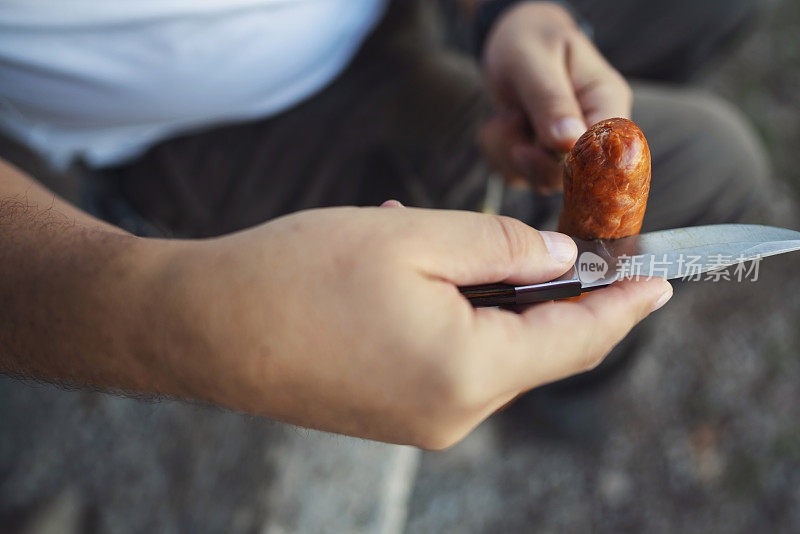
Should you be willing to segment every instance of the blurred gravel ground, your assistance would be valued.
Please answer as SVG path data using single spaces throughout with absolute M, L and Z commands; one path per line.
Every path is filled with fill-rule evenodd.
M 560 410 L 571 437 L 559 437 L 532 417 L 526 437 L 505 425 L 503 413 L 492 419 L 450 452 L 424 454 L 412 499 L 407 533 L 469 532 L 687 532 L 800 532 L 800 276 L 800 254 L 764 260 L 757 283 L 704 283 L 697 287 L 678 286 L 673 302 L 657 314 L 660 328 L 627 374 L 598 394 L 565 398 L 562 405 L 542 408 Z M 793 192 L 800 192 L 800 2 L 766 2 L 756 30 L 733 56 L 707 74 L 702 84 L 735 103 L 750 118 L 765 141 L 773 161 L 776 179 L 773 208 L 760 219 L 765 223 L 800 228 Z

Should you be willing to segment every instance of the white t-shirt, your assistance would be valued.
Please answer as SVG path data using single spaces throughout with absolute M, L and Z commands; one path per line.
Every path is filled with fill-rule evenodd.
M 230 121 L 262 118 L 279 112 L 317 92 L 343 70 L 381 15 L 387 0 L 0 0 L 0 128 L 45 156 L 57 168 L 81 156 L 93 167 L 117 163 L 138 155 L 154 143 L 176 133 Z

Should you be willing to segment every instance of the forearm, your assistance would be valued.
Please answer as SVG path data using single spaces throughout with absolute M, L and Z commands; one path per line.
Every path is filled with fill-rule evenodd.
M 165 247 L 163 242 L 140 239 L 84 213 L 60 199 L 11 166 L 0 162 L 0 321 L 0 372 L 68 383 L 153 392 L 174 393 L 173 379 L 165 368 L 162 350 L 167 350 L 153 325 L 157 315 L 152 298 Z

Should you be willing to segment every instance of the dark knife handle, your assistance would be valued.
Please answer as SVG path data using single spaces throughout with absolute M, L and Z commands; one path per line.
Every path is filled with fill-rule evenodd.
M 459 287 L 460 291 L 470 302 L 475 307 L 487 307 L 529 304 L 573 297 L 581 294 L 583 290 L 581 282 L 574 268 L 572 271 L 553 281 L 523 286 L 517 286 L 505 284 L 494 284 Z
M 474 307 L 489 307 L 509 305 L 515 305 L 517 301 L 515 286 L 504 284 L 491 284 L 489 285 L 481 285 L 461 287 L 459 289 L 462 295 L 466 297 Z

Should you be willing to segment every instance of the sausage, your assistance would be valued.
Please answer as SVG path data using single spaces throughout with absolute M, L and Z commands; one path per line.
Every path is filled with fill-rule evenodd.
M 577 141 L 565 159 L 563 208 L 559 220 L 558 230 L 571 236 L 586 240 L 599 238 L 614 239 L 637 234 L 641 229 L 649 192 L 651 173 L 651 160 L 648 144 L 640 128 L 633 122 L 624 118 L 611 118 L 599 122 L 587 130 Z

